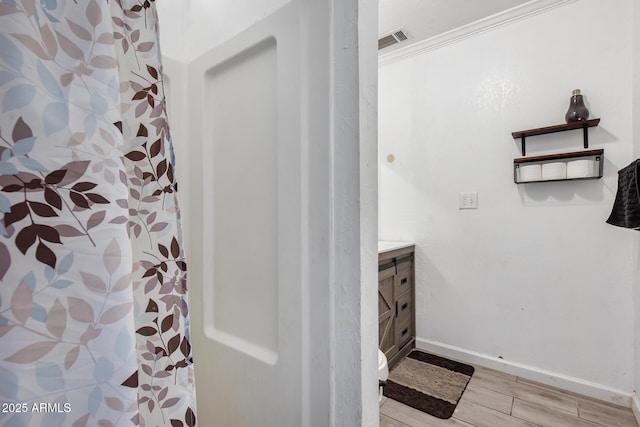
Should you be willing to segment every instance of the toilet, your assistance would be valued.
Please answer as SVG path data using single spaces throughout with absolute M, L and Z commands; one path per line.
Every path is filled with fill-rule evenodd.
M 389 372 L 387 359 L 384 353 L 378 348 L 378 364 L 379 386 L 379 401 L 381 401 L 383 396 L 384 387 L 388 378 Z

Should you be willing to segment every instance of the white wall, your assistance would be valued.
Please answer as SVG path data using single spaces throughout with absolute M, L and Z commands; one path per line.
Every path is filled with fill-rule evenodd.
M 163 57 L 168 57 L 177 61 L 184 62 L 188 60 L 188 53 L 187 32 L 190 31 L 187 25 L 187 19 L 189 15 L 191 4 L 191 0 L 161 0 L 156 2 L 156 7 L 159 17 L 160 41 Z
M 616 192 L 618 170 L 633 161 L 632 73 L 633 0 L 613 2 L 582 0 L 501 27 L 446 46 L 382 66 L 379 72 L 379 237 L 384 240 L 416 241 L 417 331 L 419 345 L 607 399 L 629 404 L 634 385 L 632 284 L 636 236 L 627 230 L 605 224 Z M 513 159 L 521 156 L 519 143 L 511 138 L 512 131 L 563 123 L 571 91 L 579 87 L 586 96 L 593 117 L 602 117 L 601 125 L 590 132 L 591 147 L 605 149 L 604 179 L 595 180 L 517 185 L 513 183 Z M 580 132 L 528 138 L 527 155 L 582 150 Z M 479 210 L 458 210 L 458 192 L 478 191 Z M 395 154 L 395 162 L 387 163 L 386 155 Z

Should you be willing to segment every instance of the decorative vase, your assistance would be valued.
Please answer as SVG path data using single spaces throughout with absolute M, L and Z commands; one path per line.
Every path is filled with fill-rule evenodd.
M 584 103 L 583 96 L 581 93 L 580 89 L 573 90 L 569 108 L 565 116 L 565 119 L 567 123 L 585 120 L 587 120 L 589 116 L 589 112 L 587 108 Z

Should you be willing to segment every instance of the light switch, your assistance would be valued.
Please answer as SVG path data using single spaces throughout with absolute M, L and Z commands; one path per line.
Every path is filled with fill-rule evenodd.
M 478 209 L 478 192 L 460 192 L 459 195 L 459 210 L 466 209 Z

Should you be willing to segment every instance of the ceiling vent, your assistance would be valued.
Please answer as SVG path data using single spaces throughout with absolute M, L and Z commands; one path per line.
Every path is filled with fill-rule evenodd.
M 378 49 L 380 50 L 393 45 L 399 43 L 408 39 L 407 34 L 403 30 L 399 30 L 391 33 L 382 37 L 378 41 Z

